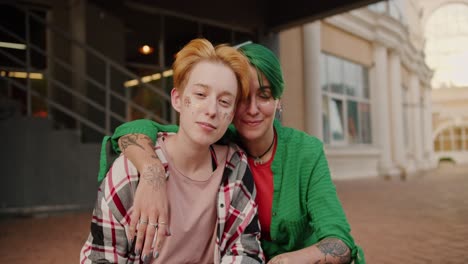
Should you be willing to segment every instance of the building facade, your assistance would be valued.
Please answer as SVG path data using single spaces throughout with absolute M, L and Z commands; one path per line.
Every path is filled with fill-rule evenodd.
M 287 125 L 307 131 L 323 140 L 333 177 L 339 179 L 375 176 L 404 176 L 432 168 L 436 166 L 432 142 L 431 91 L 430 83 L 433 72 L 426 66 L 423 48 L 423 35 L 417 13 L 419 9 L 417 2 L 407 1 L 390 1 L 355 10 L 314 22 L 279 31 L 279 54 L 285 73 L 286 91 L 282 101 L 284 107 L 283 122 Z
M 425 52 L 427 56 L 427 62 L 430 68 L 434 70 L 434 77 L 432 81 L 433 119 L 433 136 L 435 155 L 438 160 L 447 160 L 457 163 L 468 163 L 468 77 L 466 70 L 468 63 L 468 0 L 455 1 L 451 0 L 428 0 L 420 1 L 422 13 L 421 19 L 424 30 L 426 42 Z
M 149 117 L 154 112 L 167 122 L 176 122 L 167 99 L 171 86 L 170 68 L 174 52 L 194 37 L 205 37 L 216 43 L 238 44 L 250 40 L 267 45 L 279 55 L 285 75 L 286 88 L 282 101 L 283 106 L 282 123 L 310 133 L 323 141 L 334 179 L 384 176 L 395 177 L 408 175 L 434 167 L 437 161 L 433 151 L 431 87 L 432 72 L 425 63 L 424 47 L 425 43 L 419 2 L 415 0 L 383 1 L 376 4 L 319 20 L 264 32 L 260 27 L 237 26 L 177 12 L 172 12 L 137 1 L 119 1 L 110 6 L 104 1 L 81 1 L 33 0 L 25 16 L 22 11 L 20 21 L 36 21 L 40 29 L 42 53 L 46 55 L 38 67 L 26 60 L 27 67 L 12 65 L 2 73 L 7 84 L 14 81 L 13 70 L 31 71 L 31 67 L 43 76 L 42 82 L 47 85 L 45 94 L 54 102 L 62 102 L 72 114 L 60 119 L 63 110 L 52 112 L 52 104 L 40 104 L 37 110 L 55 118 L 55 122 L 66 128 L 80 128 L 84 140 L 91 141 L 101 140 L 103 133 L 108 134 L 119 124 L 126 120 Z M 143 55 L 136 51 L 144 43 L 155 49 L 152 55 Z M 26 92 L 18 97 L 25 102 L 31 102 Z M 11 19 L 5 14 L 0 22 L 6 25 Z M 25 113 L 35 113 L 34 103 Z M 89 125 L 94 132 L 85 133 Z M 63 96 L 61 90 L 71 91 Z M 28 40 L 30 36 L 26 33 L 23 39 Z M 42 16 L 37 19 L 38 8 Z M 83 97 L 90 98 L 80 103 Z M 30 22 L 24 22 L 27 29 Z M 77 122 L 75 116 L 81 117 Z

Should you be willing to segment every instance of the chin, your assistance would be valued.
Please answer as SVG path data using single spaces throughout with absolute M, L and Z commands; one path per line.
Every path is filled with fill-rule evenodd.
M 242 138 L 249 141 L 253 141 L 258 139 L 262 136 L 261 135 L 260 131 L 253 130 L 255 131 L 249 130 L 238 130 L 239 133 Z

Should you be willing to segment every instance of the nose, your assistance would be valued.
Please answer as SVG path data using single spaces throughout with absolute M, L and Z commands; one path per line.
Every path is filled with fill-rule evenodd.
M 211 118 L 215 117 L 218 110 L 217 99 L 218 98 L 209 98 L 211 99 L 207 100 L 205 107 L 206 115 L 207 115 Z
M 256 100 L 256 96 L 250 96 L 246 99 L 245 103 L 247 108 L 247 114 L 252 115 L 256 115 L 258 112 L 259 111 L 258 106 Z

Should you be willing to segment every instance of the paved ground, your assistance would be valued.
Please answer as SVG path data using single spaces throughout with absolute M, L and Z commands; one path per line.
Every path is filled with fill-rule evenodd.
M 357 242 L 364 248 L 369 264 L 408 263 L 412 264 L 427 263 L 468 263 L 468 166 L 453 167 L 445 165 L 434 171 L 410 178 L 404 181 L 398 180 L 371 179 L 340 181 L 336 182 L 337 188 L 353 230 L 352 232 Z M 90 217 L 90 213 L 70 213 L 46 217 L 5 219 L 0 220 L 0 263 L 34 263 L 38 264 L 67 263 L 77 263 L 80 249 L 87 235 Z

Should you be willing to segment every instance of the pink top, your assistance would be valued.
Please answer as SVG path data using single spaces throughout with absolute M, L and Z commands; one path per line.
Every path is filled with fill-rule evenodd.
M 166 240 L 162 248 L 159 256 L 153 263 L 214 263 L 215 245 L 216 242 L 217 196 L 225 165 L 225 158 L 222 164 L 216 164 L 216 168 L 211 177 L 205 181 L 199 181 L 193 180 L 183 174 L 174 167 L 173 162 L 167 154 L 164 142 L 164 137 L 159 137 L 158 142 L 161 147 L 161 152 L 157 152 L 161 161 L 167 160 L 168 166 L 167 170 L 170 174 L 167 184 L 167 192 L 169 203 L 169 211 L 171 235 Z M 216 154 L 212 151 L 213 156 L 212 160 L 217 161 Z M 214 146 L 218 151 L 221 146 Z

